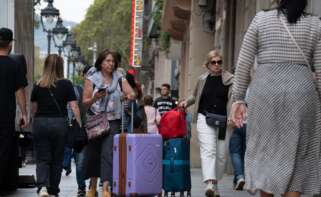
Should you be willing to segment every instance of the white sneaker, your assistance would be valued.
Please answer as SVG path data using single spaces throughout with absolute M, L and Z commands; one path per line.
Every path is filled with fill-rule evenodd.
M 39 197 L 49 197 L 49 195 L 47 189 L 44 187 L 43 186 L 39 192 Z
M 213 184 L 213 188 L 215 192 L 214 197 L 220 197 L 220 195 L 217 184 Z
M 241 190 L 239 191 L 243 190 L 243 189 L 245 182 L 244 178 L 239 178 L 237 181 L 236 185 L 235 186 L 235 190 Z

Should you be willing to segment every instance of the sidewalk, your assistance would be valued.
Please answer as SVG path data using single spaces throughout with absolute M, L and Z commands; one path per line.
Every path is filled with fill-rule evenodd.
M 71 174 L 67 177 L 63 174 L 60 186 L 61 190 L 60 197 L 76 197 L 77 189 L 74 165 L 73 170 Z M 232 176 L 225 176 L 223 180 L 220 182 L 219 187 L 222 197 L 248 197 L 252 196 L 245 192 L 237 192 L 232 190 Z M 201 173 L 200 169 L 192 169 L 192 197 L 204 197 L 204 185 L 201 184 Z M 12 195 L 6 195 L 9 197 L 37 197 L 36 193 L 36 189 L 20 189 Z M 25 167 L 20 169 L 20 175 L 27 174 L 35 174 L 35 165 L 29 165 Z

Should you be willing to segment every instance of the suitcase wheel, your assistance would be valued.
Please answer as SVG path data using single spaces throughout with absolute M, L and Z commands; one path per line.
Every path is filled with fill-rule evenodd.
M 175 197 L 175 192 L 171 192 L 171 197 Z
M 191 191 L 188 191 L 187 193 L 187 197 L 191 197 Z
M 184 197 L 184 192 L 180 192 L 180 197 Z
M 165 192 L 164 195 L 164 197 L 168 197 L 168 192 Z

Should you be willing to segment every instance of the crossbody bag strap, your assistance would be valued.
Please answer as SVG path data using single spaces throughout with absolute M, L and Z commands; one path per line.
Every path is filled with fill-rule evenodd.
M 310 63 L 304 53 L 300 46 L 298 44 L 296 40 L 292 34 L 284 21 L 285 20 L 283 20 L 280 18 L 279 18 L 281 22 L 291 38 L 293 42 L 296 46 L 297 48 L 300 52 L 306 63 L 309 67 L 312 72 L 312 68 Z
M 48 90 L 52 99 L 54 102 L 61 115 L 64 116 L 62 111 L 53 93 L 50 88 L 49 86 Z

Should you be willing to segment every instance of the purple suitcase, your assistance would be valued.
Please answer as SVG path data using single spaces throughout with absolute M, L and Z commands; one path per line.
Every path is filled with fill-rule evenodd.
M 122 133 L 114 137 L 113 158 L 113 194 L 120 196 L 156 195 L 162 192 L 162 137 L 158 134 L 128 134 Z

